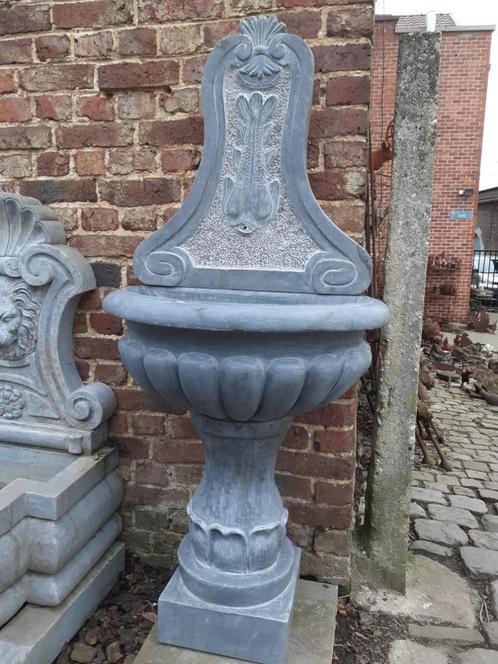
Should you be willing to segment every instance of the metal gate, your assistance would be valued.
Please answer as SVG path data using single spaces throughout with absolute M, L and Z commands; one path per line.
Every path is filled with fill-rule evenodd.
M 498 309 L 498 251 L 494 250 L 474 250 L 472 282 L 473 290 L 473 299 L 478 300 L 480 304 L 488 309 Z

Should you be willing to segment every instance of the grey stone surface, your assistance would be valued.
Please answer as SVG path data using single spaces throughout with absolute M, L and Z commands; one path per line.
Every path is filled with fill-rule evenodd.
M 72 453 L 90 452 L 102 445 L 106 437 L 106 421 L 115 409 L 115 398 L 109 387 L 101 383 L 84 385 L 74 363 L 72 330 L 75 305 L 81 294 L 95 288 L 95 278 L 90 266 L 76 250 L 66 246 L 63 226 L 57 222 L 54 211 L 33 199 L 6 192 L 0 192 L 0 368 L 2 415 L 0 419 L 0 441 L 26 445 L 64 449 Z
M 389 654 L 388 664 L 449 664 L 448 655 L 435 648 L 426 646 L 411 640 L 397 640 L 392 643 Z
M 442 557 L 450 557 L 454 554 L 454 550 L 449 547 L 440 545 L 430 541 L 417 540 L 412 543 L 410 548 L 413 553 L 421 552 L 430 554 Z
M 354 589 L 353 600 L 355 604 L 365 610 L 384 614 L 405 616 L 418 623 L 442 623 L 464 628 L 473 628 L 476 622 L 475 609 L 477 608 L 478 598 L 476 592 L 471 588 L 466 580 L 440 563 L 421 555 L 409 556 L 407 589 L 406 596 L 393 592 L 361 585 Z
M 410 506 L 410 514 L 411 518 L 424 518 L 426 517 L 426 513 L 424 508 L 420 505 L 414 502 L 412 502 Z
M 409 624 L 409 634 L 412 638 L 424 641 L 438 642 L 462 645 L 478 645 L 484 643 L 484 639 L 480 632 L 476 629 L 462 628 L 458 628 L 447 626 L 429 625 Z
M 489 532 L 478 530 L 472 530 L 468 532 L 471 542 L 476 546 L 482 548 L 498 551 L 498 533 Z
M 443 492 L 425 488 L 416 487 L 412 489 L 411 496 L 412 500 L 422 503 L 437 503 L 443 505 L 447 505 L 447 501 L 442 493 Z
M 479 489 L 478 492 L 480 496 L 483 500 L 486 500 L 491 502 L 496 501 L 498 501 L 498 491 L 494 491 L 489 489 Z
M 481 521 L 486 530 L 490 532 L 498 532 L 498 516 L 494 515 L 489 515 L 489 514 L 482 517 Z
M 493 622 L 489 623 L 486 623 L 483 625 L 487 640 L 489 644 L 495 648 L 498 648 L 498 622 Z
M 488 510 L 486 504 L 481 500 L 470 498 L 463 496 L 454 495 L 450 495 L 449 498 L 450 504 L 452 507 L 461 508 L 469 511 L 473 513 L 478 515 L 482 515 L 486 514 Z
M 297 585 L 296 596 L 291 628 L 287 664 L 330 664 L 334 641 L 336 612 L 337 608 L 337 590 L 334 586 L 308 581 L 300 580 Z M 234 664 L 242 661 L 202 652 L 189 650 L 159 643 L 157 639 L 157 630 L 154 626 L 133 664 Z
M 468 546 L 465 546 L 460 549 L 460 555 L 466 571 L 470 577 L 482 579 L 493 579 L 498 578 L 498 552 L 486 549 Z
M 173 218 L 138 247 L 134 256 L 134 271 L 145 285 L 113 292 L 104 301 L 104 310 L 127 319 L 127 336 L 119 342 L 120 353 L 130 373 L 145 390 L 160 396 L 171 408 L 189 410 L 204 445 L 206 463 L 203 478 L 188 507 L 189 531 L 178 549 L 179 569 L 162 595 L 158 611 L 158 637 L 161 642 L 211 650 L 221 654 L 276 664 L 284 660 L 299 556 L 286 534 L 287 513 L 272 477 L 277 450 L 295 415 L 326 404 L 343 394 L 368 368 L 372 356 L 363 331 L 384 325 L 390 317 L 384 304 L 360 295 L 370 281 L 371 262 L 366 252 L 332 224 L 318 205 L 309 186 L 306 171 L 307 124 L 313 86 L 313 62 L 310 49 L 300 37 L 289 35 L 276 17 L 257 17 L 241 21 L 241 34 L 227 37 L 208 57 L 202 84 L 205 136 L 202 161 L 189 197 Z M 256 637 L 248 643 L 247 632 L 253 631 Z
M 377 581 L 403 593 L 406 585 L 409 524 L 406 516 L 413 462 L 423 310 L 435 155 L 440 36 L 435 33 L 402 35 L 399 42 L 393 142 L 393 152 L 388 225 L 389 242 L 386 249 L 383 297 L 391 310 L 392 318 L 380 333 L 379 358 L 382 374 L 377 393 L 378 424 L 375 429 L 370 466 L 368 494 L 370 503 L 366 510 L 365 523 L 366 541 L 372 569 Z
M 124 567 L 124 545 L 114 543 L 112 546 L 62 604 L 54 608 L 49 608 L 27 605 L 0 630 L 0 662 L 7 664 L 52 664 L 62 648 L 75 634 L 116 582 Z
M 489 585 L 491 609 L 494 615 L 498 620 L 498 581 L 491 581 Z
M 448 523 L 427 519 L 417 519 L 414 524 L 415 531 L 418 537 L 423 540 L 428 540 L 437 543 L 450 546 L 456 546 L 463 545 L 468 543 L 468 538 L 465 532 L 457 525 L 453 523 Z
M 473 648 L 455 656 L 455 664 L 496 664 L 498 660 L 496 651 L 479 648 Z
M 412 638 L 421 641 L 432 641 L 436 642 L 472 646 L 479 645 L 484 642 L 484 638 L 478 629 L 472 629 L 461 627 L 449 627 L 446 625 L 419 625 L 411 623 L 408 627 L 408 632 Z
M 478 523 L 475 517 L 467 510 L 455 507 L 446 507 L 434 504 L 430 504 L 428 507 L 428 513 L 431 518 L 436 520 L 450 523 L 454 523 L 462 527 L 475 529 L 478 528 Z

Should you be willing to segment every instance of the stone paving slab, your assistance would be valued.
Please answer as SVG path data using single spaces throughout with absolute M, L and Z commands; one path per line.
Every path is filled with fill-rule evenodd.
M 475 517 L 467 510 L 455 507 L 446 507 L 435 504 L 428 504 L 428 513 L 430 517 L 436 520 L 444 522 L 454 523 L 460 526 L 473 529 L 478 528 L 478 523 Z
M 408 628 L 410 637 L 423 641 L 446 643 L 455 645 L 479 645 L 484 643 L 484 639 L 480 632 L 476 629 L 460 628 L 445 626 L 410 624 Z
M 463 653 L 458 654 L 455 660 L 455 664 L 497 664 L 498 660 L 498 656 L 496 651 L 482 649 L 480 648 L 474 648 Z
M 468 575 L 474 578 L 483 580 L 490 579 L 494 579 L 498 578 L 498 552 L 480 548 L 468 546 L 463 546 L 460 550 L 460 555 L 465 568 Z
M 420 644 L 410 640 L 399 640 L 392 643 L 389 654 L 388 664 L 449 664 L 448 655 L 440 650 Z
M 451 546 L 464 545 L 468 543 L 468 538 L 465 532 L 457 525 L 453 523 L 449 523 L 428 519 L 417 519 L 414 523 L 415 532 L 420 539 L 427 540 L 437 543 Z

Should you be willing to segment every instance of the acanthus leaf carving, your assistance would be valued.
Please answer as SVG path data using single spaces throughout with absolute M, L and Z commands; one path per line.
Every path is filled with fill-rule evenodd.
M 233 149 L 233 160 L 236 171 L 236 179 L 226 175 L 224 182 L 223 206 L 228 222 L 243 234 L 249 234 L 271 222 L 279 207 L 280 191 L 280 182 L 276 179 L 269 181 L 267 170 L 275 154 L 272 149 L 265 146 L 272 129 L 271 117 L 278 101 L 275 95 L 265 97 L 259 92 L 254 92 L 248 97 L 240 95 L 237 100 L 236 106 L 241 123 L 239 129 L 239 145 Z

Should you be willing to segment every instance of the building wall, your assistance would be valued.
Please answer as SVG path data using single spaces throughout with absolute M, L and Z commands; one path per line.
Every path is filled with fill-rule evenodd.
M 478 226 L 481 232 L 481 237 L 485 250 L 489 250 L 498 251 L 498 189 L 496 195 L 496 199 L 478 203 Z
M 439 87 L 439 101 L 435 169 L 430 239 L 430 254 L 437 255 L 444 252 L 445 256 L 460 258 L 460 269 L 452 273 L 428 275 L 428 287 L 426 293 L 426 314 L 439 320 L 462 321 L 467 318 L 472 272 L 472 256 L 476 222 L 480 164 L 491 37 L 491 31 L 444 31 L 442 35 Z M 371 117 L 373 148 L 379 147 L 394 113 L 398 41 L 400 36 L 395 33 L 396 20 L 378 20 L 375 27 L 374 48 L 372 68 L 372 94 Z M 375 177 L 378 210 L 383 214 L 389 203 L 389 187 L 390 165 L 389 161 Z M 449 217 L 449 211 L 470 211 L 472 217 L 468 220 L 454 220 Z M 458 189 L 472 188 L 475 192 L 469 197 L 458 196 Z M 450 287 L 454 294 L 449 296 L 439 292 L 442 285 Z M 381 248 L 385 239 L 386 225 L 385 221 L 381 226 Z
M 124 540 L 130 549 L 155 564 L 170 564 L 186 526 L 184 508 L 202 473 L 202 450 L 186 413 L 165 413 L 136 387 L 119 361 L 117 342 L 123 331 L 122 323 L 101 312 L 101 299 L 109 290 L 134 283 L 130 261 L 137 243 L 169 219 L 188 193 L 198 165 L 203 137 L 199 100 L 199 83 L 206 55 L 221 37 L 238 29 L 239 18 L 250 14 L 274 12 L 312 46 L 317 64 L 309 147 L 309 165 L 313 189 L 340 227 L 362 241 L 366 176 L 366 140 L 373 10 L 369 0 L 194 0 L 50 0 L 46 2 L 22 1 L 0 4 L 0 187 L 35 197 L 57 208 L 72 244 L 92 262 L 100 288 L 82 299 L 74 330 L 80 371 L 85 380 L 106 382 L 115 389 L 119 407 L 111 425 L 111 440 L 121 451 L 121 472 L 126 481 Z M 305 549 L 303 573 L 348 583 L 355 448 L 356 391 L 352 390 L 337 403 L 299 418 L 285 441 L 278 460 L 277 481 L 289 508 L 291 537 Z

